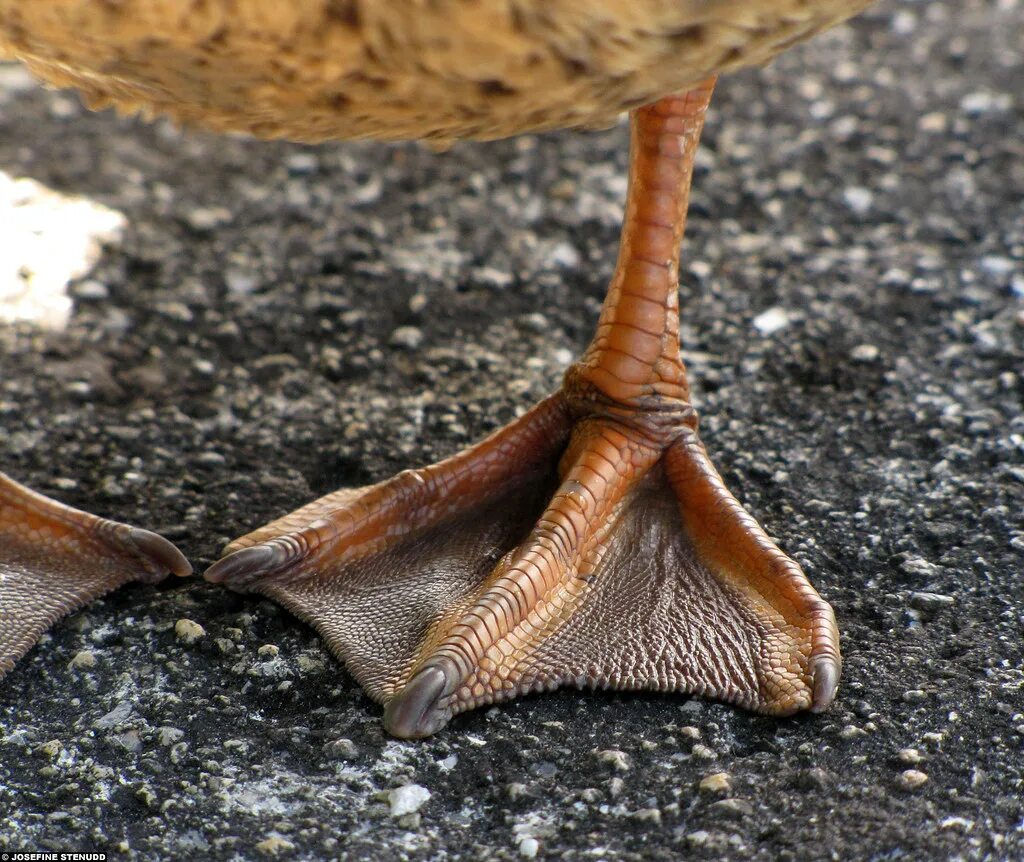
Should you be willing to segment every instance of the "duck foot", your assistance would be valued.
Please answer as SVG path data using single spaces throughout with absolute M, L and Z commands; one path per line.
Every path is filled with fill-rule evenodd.
M 550 397 L 512 424 L 459 455 L 368 488 L 337 492 L 233 542 L 205 577 L 241 592 L 255 592 L 275 600 L 315 627 L 371 697 L 385 705 L 385 727 L 399 738 L 433 734 L 458 712 L 525 694 L 565 686 L 690 692 L 778 716 L 829 705 L 839 678 L 838 640 L 832 610 L 726 489 L 687 418 L 657 443 L 618 419 L 595 415 L 564 392 Z
M 827 708 L 839 683 L 840 661 L 835 617 L 793 561 L 784 555 L 728 492 L 700 442 L 678 343 L 678 258 L 695 147 L 714 82 L 708 81 L 690 92 L 634 111 L 631 174 L 619 260 L 593 341 L 558 393 L 489 438 L 453 458 L 365 489 L 339 491 L 236 541 L 206 574 L 208 580 L 274 599 L 314 626 L 371 697 L 385 705 L 385 728 L 398 737 L 422 737 L 438 731 L 459 711 L 561 686 L 691 692 L 774 715 Z
M 34 492 L 0 472 L 0 679 L 5 675 L 51 625 L 101 595 L 133 580 L 155 583 L 172 573 L 181 577 L 191 574 L 191 566 L 171 543 L 152 532 L 103 519 L 62 504 Z

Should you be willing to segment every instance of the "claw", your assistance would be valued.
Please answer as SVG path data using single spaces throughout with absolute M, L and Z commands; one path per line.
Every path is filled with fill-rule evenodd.
M 179 577 L 186 577 L 192 574 L 193 568 L 181 552 L 169 541 L 156 533 L 136 527 L 127 527 L 123 534 L 126 543 L 151 564 L 154 576 L 146 582 L 156 583 L 168 572 Z
M 812 682 L 813 699 L 810 712 L 819 713 L 825 711 L 831 704 L 835 696 L 839 682 L 841 670 L 840 665 L 836 658 L 830 655 L 824 655 L 811 658 L 810 667 Z
M 289 540 L 287 536 L 236 551 L 216 562 L 204 574 L 204 578 L 213 583 L 222 584 L 237 590 L 243 590 L 254 581 L 276 573 L 287 567 L 302 557 L 305 551 L 296 542 Z
M 431 664 L 417 672 L 401 691 L 387 704 L 384 715 L 384 727 L 394 737 L 416 739 L 431 735 L 441 729 L 450 718 L 450 710 L 441 707 L 440 703 L 451 694 L 458 680 L 454 665 L 450 661 L 443 661 Z

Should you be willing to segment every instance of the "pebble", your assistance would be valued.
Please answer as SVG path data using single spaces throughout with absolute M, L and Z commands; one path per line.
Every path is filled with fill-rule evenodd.
M 255 845 L 257 851 L 264 855 L 273 856 L 277 856 L 282 853 L 289 852 L 295 849 L 295 845 L 290 841 L 280 835 L 272 834 L 262 841 Z
M 704 777 L 699 783 L 699 791 L 707 793 L 721 793 L 731 791 L 731 778 L 729 774 L 725 772 L 719 772 Z
M 925 612 L 934 613 L 951 606 L 956 602 L 953 596 L 930 592 L 915 591 L 910 594 L 909 603 L 914 608 Z
M 324 753 L 329 757 L 349 760 L 355 758 L 358 754 L 358 749 L 351 739 L 345 738 L 339 738 L 329 742 L 324 745 Z
M 739 818 L 753 814 L 753 807 L 751 803 L 742 799 L 732 798 L 728 798 L 717 801 L 710 806 L 710 810 L 722 816 Z
M 880 354 L 879 348 L 872 344 L 865 343 L 854 347 L 850 354 L 852 360 L 863 363 L 869 363 L 877 360 Z
M 603 763 L 610 764 L 616 771 L 623 772 L 630 771 L 631 765 L 627 754 L 619 750 L 610 749 L 597 752 L 598 759 Z
M 184 735 L 184 731 L 178 728 L 169 726 L 161 726 L 157 732 L 157 737 L 160 744 L 164 746 L 169 746 L 174 744 L 181 740 Z
M 528 786 L 519 782 L 510 782 L 506 787 L 506 793 L 511 800 L 516 800 L 528 795 Z
M 418 327 L 410 326 L 402 326 L 397 328 L 392 332 L 388 342 L 390 346 L 395 347 L 412 350 L 418 349 L 423 342 L 424 338 L 423 332 Z
M 712 760 L 717 758 L 717 753 L 712 749 L 700 743 L 694 745 L 691 752 L 694 757 L 701 760 Z
M 79 283 L 74 289 L 74 294 L 77 299 L 82 300 L 106 300 L 109 296 L 109 290 L 107 286 L 100 282 L 93 279 L 88 279 Z
M 187 618 L 182 618 L 177 621 L 175 625 L 175 632 L 177 639 L 187 644 L 193 644 L 207 635 L 205 629 L 197 623 Z
M 843 199 L 845 204 L 854 212 L 859 215 L 863 215 L 870 211 L 873 205 L 874 195 L 870 190 L 862 187 L 849 187 L 843 191 Z
M 81 650 L 71 659 L 70 666 L 76 669 L 83 670 L 91 669 L 95 667 L 98 662 L 94 653 L 88 650 Z
M 539 843 L 535 838 L 529 837 L 525 837 L 519 842 L 518 851 L 523 858 L 531 859 L 536 858 L 539 851 Z
M 921 771 L 913 769 L 909 769 L 902 772 L 897 781 L 900 788 L 908 791 L 917 789 L 924 785 L 929 780 L 927 774 Z
M 276 645 L 272 644 L 264 644 L 258 648 L 257 653 L 261 658 L 274 658 L 278 656 L 280 651 Z
M 897 755 L 898 759 L 903 763 L 909 765 L 916 765 L 922 762 L 924 758 L 918 750 L 914 748 L 904 748 L 899 751 Z
M 393 817 L 399 817 L 404 815 L 416 813 L 431 797 L 430 790 L 418 784 L 408 784 L 392 790 L 388 793 L 388 799 L 390 806 L 390 812 Z
M 752 324 L 757 331 L 764 336 L 769 336 L 789 326 L 791 322 L 791 318 L 785 309 L 778 307 L 772 307 L 761 313 L 753 319 Z

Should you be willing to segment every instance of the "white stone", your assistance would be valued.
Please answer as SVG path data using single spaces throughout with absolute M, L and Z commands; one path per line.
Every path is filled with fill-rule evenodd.
M 753 320 L 753 325 L 762 335 L 767 336 L 771 335 L 785 328 L 791 323 L 791 319 L 786 310 L 780 307 L 772 307 L 758 315 Z
M 388 795 L 391 815 L 396 817 L 417 812 L 431 797 L 430 790 L 418 784 L 410 784 L 391 790 Z

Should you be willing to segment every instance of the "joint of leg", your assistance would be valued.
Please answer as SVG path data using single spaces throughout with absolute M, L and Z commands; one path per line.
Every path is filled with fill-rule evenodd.
M 654 385 L 635 386 L 616 391 L 605 385 L 584 360 L 571 366 L 565 373 L 562 390 L 566 405 L 576 420 L 599 419 L 611 420 L 640 435 L 651 444 L 664 447 L 682 436 L 696 433 L 699 421 L 696 409 L 688 402 L 686 390 L 674 391 L 675 387 L 668 387 L 669 392 L 661 391 Z

